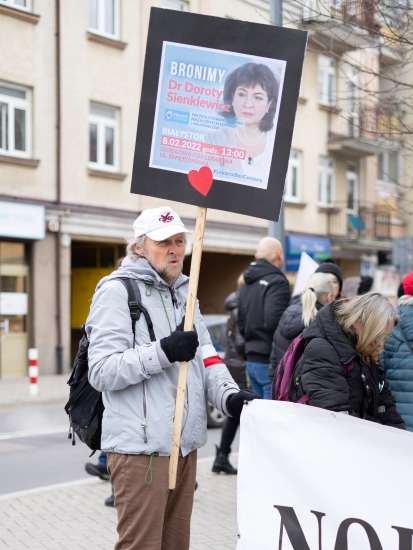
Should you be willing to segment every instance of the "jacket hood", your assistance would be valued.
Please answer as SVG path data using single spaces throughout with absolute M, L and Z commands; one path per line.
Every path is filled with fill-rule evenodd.
M 238 307 L 239 299 L 238 291 L 230 293 L 225 300 L 224 305 L 224 309 L 227 311 L 232 311 L 232 310 L 237 308 Z
M 333 346 L 343 364 L 347 364 L 358 354 L 350 340 L 344 333 L 340 326 L 335 319 L 333 315 L 333 309 L 336 304 L 333 302 L 322 307 L 315 318 L 307 328 L 303 332 L 303 336 L 306 338 L 324 338 Z
M 133 261 L 129 257 L 125 257 L 122 262 L 120 267 L 109 275 L 101 279 L 97 285 L 96 289 L 100 288 L 104 283 L 114 278 L 124 277 L 143 280 L 143 282 L 154 286 L 158 288 L 170 287 L 159 275 L 153 268 L 145 258 L 140 257 Z M 175 289 L 188 282 L 189 278 L 181 273 L 172 286 Z
M 252 284 L 258 280 L 268 275 L 280 274 L 284 276 L 281 270 L 267 261 L 263 259 L 258 259 L 250 264 L 244 274 L 244 280 L 246 284 Z
M 400 297 L 397 303 L 397 305 L 398 307 L 406 305 L 413 305 L 413 296 L 411 295 L 404 295 Z
M 296 335 L 303 331 L 304 326 L 302 319 L 302 304 L 300 300 L 288 306 L 281 318 L 278 326 L 278 330 L 280 331 L 281 335 L 290 340 L 294 339 Z
M 279 326 L 279 330 L 282 335 L 286 338 L 291 340 L 295 338 L 297 334 L 301 333 L 305 329 L 302 318 L 303 309 L 301 299 L 291 304 L 285 311 L 280 321 Z M 315 303 L 318 312 L 323 306 L 318 302 Z

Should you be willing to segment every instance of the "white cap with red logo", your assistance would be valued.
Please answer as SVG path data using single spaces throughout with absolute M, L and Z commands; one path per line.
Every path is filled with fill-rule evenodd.
M 135 238 L 145 235 L 155 241 L 162 241 L 174 235 L 181 233 L 189 233 L 190 231 L 186 229 L 178 214 L 172 210 L 169 206 L 160 207 L 144 210 L 136 220 L 133 225 L 134 233 Z

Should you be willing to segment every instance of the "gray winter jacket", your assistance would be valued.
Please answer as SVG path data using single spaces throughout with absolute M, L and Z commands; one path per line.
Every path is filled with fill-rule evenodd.
M 89 379 L 92 386 L 103 393 L 104 410 L 102 436 L 102 450 L 126 454 L 149 454 L 157 452 L 164 456 L 170 456 L 179 366 L 177 362 L 170 364 L 159 344 L 159 340 L 171 334 L 184 317 L 188 287 L 188 277 L 181 274 L 171 289 L 142 257 L 135 261 L 125 258 L 118 270 L 100 281 L 92 301 L 91 309 L 86 324 L 86 332 L 90 341 L 89 352 Z M 194 322 L 200 344 L 195 357 L 189 364 L 186 397 L 181 440 L 181 452 L 183 456 L 205 444 L 207 437 L 206 400 L 223 412 L 227 413 L 225 406 L 227 396 L 238 391 L 238 387 L 214 349 L 197 304 Z M 119 276 L 132 278 L 138 281 L 143 304 L 151 316 L 157 341 L 151 344 L 146 322 L 142 314 L 136 325 L 136 335 L 134 344 L 126 289 L 122 283 L 112 279 Z

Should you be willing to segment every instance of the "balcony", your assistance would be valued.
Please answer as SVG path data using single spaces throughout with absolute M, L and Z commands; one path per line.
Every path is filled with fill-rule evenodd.
M 369 243 L 370 248 L 372 242 L 377 241 L 381 242 L 390 240 L 391 236 L 391 210 L 386 205 L 382 205 L 371 203 L 369 204 L 355 201 L 352 208 L 348 208 L 347 203 L 336 203 L 327 213 L 327 230 L 328 236 L 334 243 L 356 243 L 358 244 Z
M 330 153 L 340 154 L 359 158 L 370 155 L 378 154 L 398 148 L 400 136 L 400 123 L 393 105 L 380 104 L 367 106 L 362 104 L 355 104 L 351 107 L 351 102 L 347 102 L 343 106 L 333 109 L 330 115 L 329 128 L 328 149 Z
M 304 0 L 302 26 L 305 30 L 309 30 L 309 38 L 314 40 L 327 50 L 340 54 L 351 50 L 373 46 L 376 41 L 375 33 L 377 32 L 378 24 L 377 6 L 375 0 Z

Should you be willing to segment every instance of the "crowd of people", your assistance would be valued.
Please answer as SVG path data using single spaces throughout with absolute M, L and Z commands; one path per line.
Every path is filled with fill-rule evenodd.
M 281 358 L 299 335 L 305 342 L 305 350 L 296 364 L 289 391 L 289 400 L 346 414 L 396 428 L 413 430 L 413 273 L 404 276 L 396 308 L 384 295 L 371 290 L 373 280 L 364 276 L 344 279 L 339 266 L 332 261 L 323 262 L 308 279 L 302 293 L 291 297 L 289 283 L 283 272 L 284 256 L 281 242 L 267 236 L 258 243 L 255 259 L 238 280 L 238 289 L 225 300 L 227 315 L 225 361 L 218 356 L 197 305 L 193 330 L 183 331 L 189 280 L 182 272 L 187 230 L 176 212 L 167 206 L 144 211 L 133 224 L 134 234 L 127 247 L 127 254 L 116 271 L 98 284 L 86 325 L 89 342 L 89 381 L 102 394 L 105 407 L 102 431 L 102 450 L 98 464 L 86 463 L 86 471 L 110 482 L 114 490 L 105 503 L 117 509 L 119 538 L 114 549 L 135 548 L 184 550 L 189 548 L 190 521 L 196 480 L 197 449 L 206 443 L 206 400 L 227 416 L 212 468 L 213 473 L 236 475 L 238 470 L 230 464 L 229 457 L 243 407 L 251 400 L 273 398 L 272 386 Z M 168 474 L 180 361 L 190 362 L 188 375 L 175 490 L 168 490 Z M 120 276 L 130 278 L 140 289 L 156 338 L 151 338 L 143 315 L 131 334 L 126 288 L 116 279 Z

